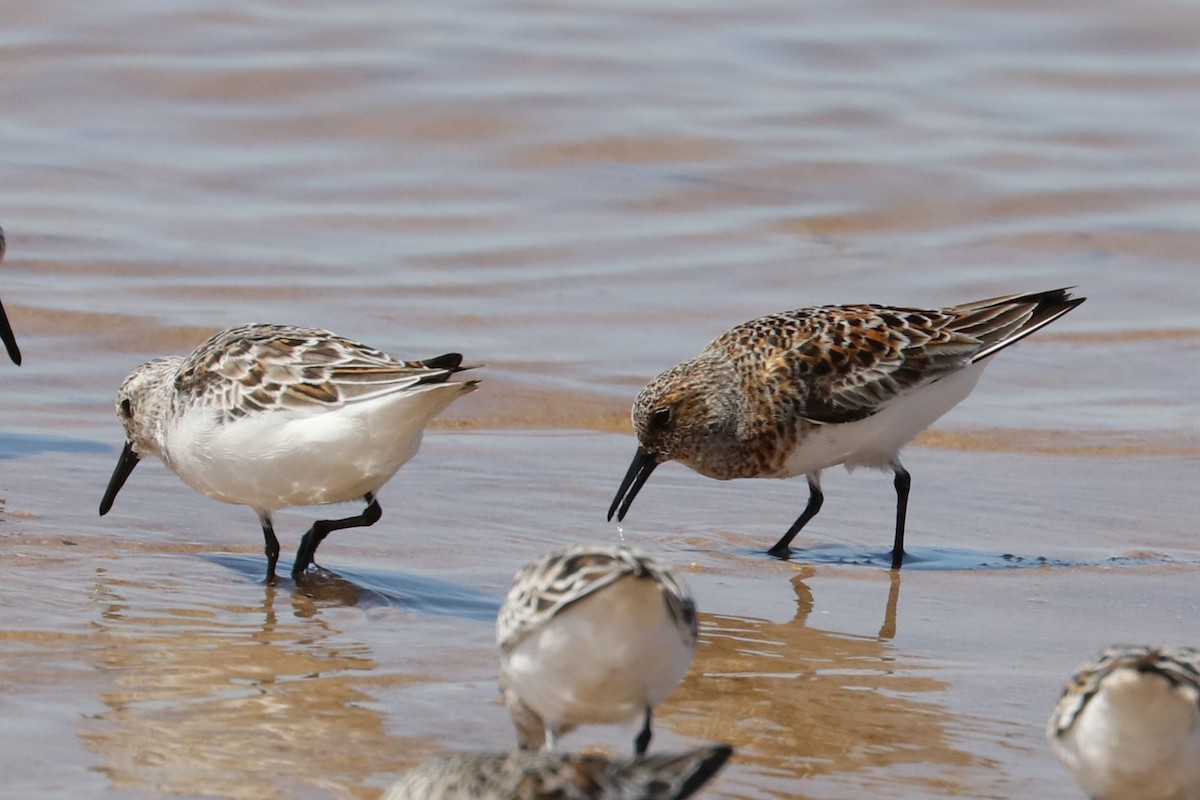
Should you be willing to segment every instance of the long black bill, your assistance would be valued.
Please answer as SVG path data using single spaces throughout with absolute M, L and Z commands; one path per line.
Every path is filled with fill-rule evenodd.
M 3 343 L 11 360 L 18 366 L 22 363 L 22 357 L 14 335 L 5 312 L 2 305 L 0 305 L 0 339 Z
M 126 442 L 116 467 L 111 477 L 99 507 L 99 513 L 102 517 L 110 510 L 117 494 L 138 463 L 140 458 L 133 449 L 132 443 Z
M 618 521 L 622 521 L 635 497 L 659 463 L 655 455 L 639 447 L 627 472 L 609 509 L 607 519 L 611 521 L 615 513 Z
M 10 358 L 17 365 L 21 365 L 22 357 L 9 322 L 2 306 L 0 306 L 0 340 L 2 340 Z M 0 260 L 3 259 L 6 248 L 6 242 L 2 228 L 0 228 Z

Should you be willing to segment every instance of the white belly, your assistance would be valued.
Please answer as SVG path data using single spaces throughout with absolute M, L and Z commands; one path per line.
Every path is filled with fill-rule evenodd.
M 968 396 L 975 386 L 986 364 L 986 360 L 898 397 L 872 416 L 855 422 L 820 425 L 804 436 L 785 462 L 783 470 L 777 477 L 789 477 L 814 473 L 842 463 L 849 469 L 860 466 L 887 468 L 893 463 L 902 447 Z
M 1061 740 L 1051 740 L 1058 754 L 1090 796 L 1104 800 L 1200 800 L 1200 717 L 1195 690 L 1172 686 L 1163 678 L 1137 674 L 1134 670 L 1124 670 L 1106 678 L 1098 694 L 1085 705 L 1072 727 Z
M 331 503 L 357 499 L 382 487 L 418 450 L 425 425 L 462 391 L 461 384 L 442 384 L 331 410 L 302 413 L 287 411 L 260 413 L 218 425 L 210 412 L 198 411 L 184 415 L 168 434 L 163 460 L 190 486 L 214 499 L 270 511 L 290 506 Z
M 694 655 L 694 643 L 687 643 L 662 601 L 661 591 L 654 581 L 629 576 L 564 610 L 502 656 L 502 669 L 509 687 L 554 730 L 590 723 L 615 723 L 641 717 L 647 707 L 657 706 L 687 673 Z

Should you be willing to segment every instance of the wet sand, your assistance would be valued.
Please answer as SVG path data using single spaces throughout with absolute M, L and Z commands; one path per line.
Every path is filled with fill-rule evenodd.
M 27 755 L 7 765 L 36 794 L 60 784 L 77 795 L 370 797 L 402 768 L 440 750 L 506 748 L 513 737 L 496 695 L 492 616 L 510 576 L 527 556 L 558 543 L 616 539 L 600 517 L 628 437 L 590 432 L 466 431 L 431 433 L 424 452 L 383 495 L 385 517 L 376 527 L 328 541 L 321 561 L 338 575 L 299 593 L 288 580 L 275 589 L 261 584 L 261 545 L 252 513 L 196 497 L 158 467 L 142 468 L 119 501 L 109 533 L 97 536 L 88 508 L 16 518 L 11 500 L 2 543 L 7 569 L 4 664 L 10 731 Z M 1186 461 L 1175 480 L 1159 480 L 1171 464 L 1153 458 L 1154 469 L 1131 470 L 1120 459 L 970 452 L 915 447 L 907 460 L 915 478 L 910 564 L 894 579 L 881 566 L 889 543 L 890 481 L 881 475 L 830 476 L 822 522 L 802 539 L 810 563 L 772 561 L 760 553 L 799 508 L 798 483 L 712 484 L 665 466 L 627 519 L 624 539 L 681 565 L 703 609 L 700 653 L 691 675 L 658 714 L 655 747 L 682 747 L 700 740 L 732 741 L 739 755 L 713 790 L 720 797 L 849 797 L 867 791 L 890 797 L 1021 797 L 1070 787 L 1042 745 L 1041 729 L 1061 682 L 1080 657 L 1109 638 L 1175 642 L 1195 619 L 1198 555 L 1181 547 L 1193 533 L 1170 509 L 1190 478 Z M 31 469 L 12 486 L 14 496 L 39 483 L 103 486 L 108 459 L 48 454 L 30 457 Z M 568 740 L 624 751 L 634 731 L 590 729 Z M 1122 511 L 1109 501 L 1112 485 L 1156 512 Z M 299 532 L 308 517 L 287 512 L 277 529 Z M 30 769 L 34 753 L 63 766 Z M 569 482 L 554 477 L 554 465 L 576 476 Z
M 646 6 L 224 6 L 206 1 L 175 9 L 125 0 L 99 10 L 19 3 L 5 16 L 1 222 L 9 239 L 0 292 L 26 358 L 22 368 L 0 363 L 0 559 L 0 765 L 3 797 L 374 798 L 403 768 L 443 751 L 508 748 L 515 740 L 495 687 L 494 613 L 515 569 L 552 545 L 623 539 L 680 566 L 698 597 L 703 630 L 695 668 L 656 716 L 655 750 L 728 740 L 737 753 L 705 795 L 717 798 L 1081 797 L 1044 745 L 1042 729 L 1064 680 L 1079 662 L 1110 642 L 1200 644 L 1196 486 L 1200 484 L 1200 417 L 1195 400 L 1200 318 L 1195 306 L 1200 122 L 1192 112 L 1200 12 L 1180 4 L 951 8 L 935 2 Z M 973 396 L 910 447 L 909 563 L 898 577 L 884 568 L 895 504 L 888 475 L 829 471 L 825 506 L 788 564 L 763 555 L 804 506 L 804 482 L 711 482 L 673 464 L 658 469 L 620 529 L 603 518 L 633 450 L 627 407 L 641 385 L 734 323 L 787 307 L 838 301 L 939 305 L 1069 284 L 1090 298 L 1078 311 L 995 359 Z M 462 350 L 484 384 L 436 423 L 419 454 L 380 495 L 384 518 L 371 529 L 335 533 L 320 549 L 329 575 L 307 587 L 264 585 L 261 535 L 252 512 L 199 497 L 154 461 L 139 466 L 106 518 L 95 512 L 121 443 L 111 398 L 128 369 L 154 354 L 188 351 L 215 329 L 251 320 L 317 324 L 410 358 Z M 276 518 L 286 563 L 318 509 L 293 509 Z M 564 744 L 627 751 L 634 731 L 585 728 Z

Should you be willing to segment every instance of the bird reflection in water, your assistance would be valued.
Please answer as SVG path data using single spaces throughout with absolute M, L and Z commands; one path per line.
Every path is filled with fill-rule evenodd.
M 889 643 L 896 634 L 901 574 L 893 571 L 878 636 L 855 636 L 809 626 L 815 600 L 808 583 L 815 570 L 805 567 L 790 581 L 796 597 L 796 616 L 785 622 L 701 612 L 700 643 L 693 671 L 663 707 L 663 719 L 675 733 L 704 740 L 729 742 L 738 753 L 738 764 L 759 768 L 754 784 L 760 788 L 778 776 L 780 791 L 796 791 L 795 780 L 853 773 L 856 786 L 903 765 L 921 765 L 920 775 L 903 779 L 941 785 L 954 770 L 978 767 L 982 760 L 954 746 L 946 727 L 955 719 L 936 697 L 948 687 L 927 663 L 907 659 Z
M 327 596 L 318 598 L 290 592 L 293 614 L 286 613 L 287 590 L 268 586 L 262 600 L 240 604 L 226 595 L 206 603 L 193 580 L 185 597 L 174 591 L 173 579 L 125 579 L 100 570 L 91 596 L 100 604 L 84 655 L 111 683 L 96 697 L 103 709 L 87 717 L 78 734 L 115 791 L 168 796 L 310 796 L 316 787 L 365 786 L 378 771 L 398 771 L 407 765 L 406 752 L 420 749 L 423 743 L 391 732 L 373 694 L 385 680 L 369 646 L 344 633 L 316 610 L 340 603 L 349 589 L 344 581 L 330 581 Z

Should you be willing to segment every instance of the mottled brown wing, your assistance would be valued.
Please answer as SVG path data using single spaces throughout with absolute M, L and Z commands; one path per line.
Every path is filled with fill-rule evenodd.
M 954 329 L 955 314 L 943 311 L 868 305 L 814 307 L 765 317 L 735 328 L 727 333 L 742 343 L 736 350 L 748 354 L 737 367 L 750 380 L 760 381 L 776 394 L 779 404 L 791 404 L 802 417 L 819 423 L 841 423 L 870 417 L 893 398 L 965 367 L 983 345 L 979 339 Z

